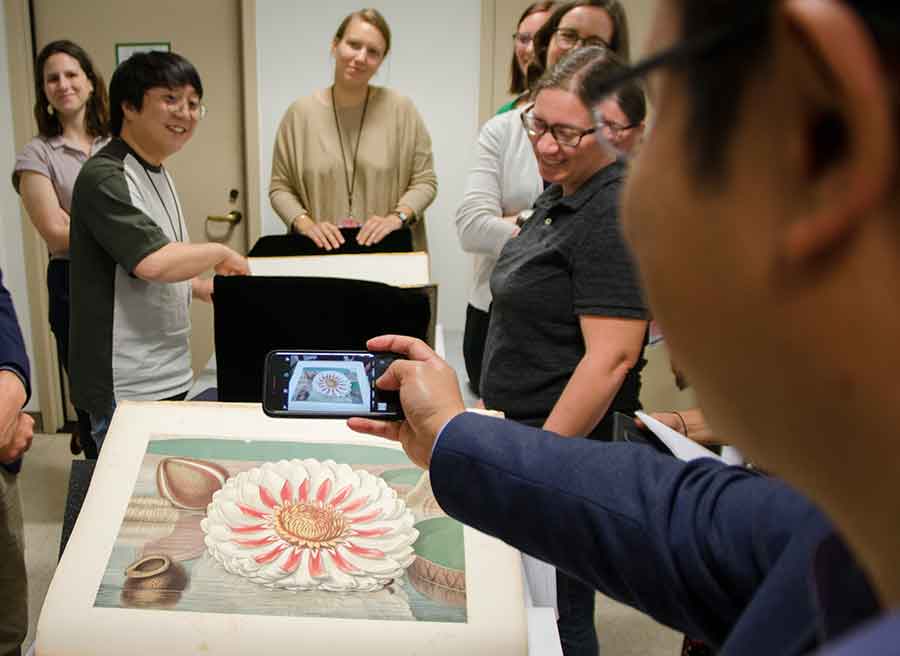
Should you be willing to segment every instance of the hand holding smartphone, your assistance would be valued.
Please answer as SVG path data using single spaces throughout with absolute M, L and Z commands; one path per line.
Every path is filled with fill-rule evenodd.
M 364 417 L 392 421 L 404 419 L 398 393 L 379 390 L 374 383 L 399 356 L 391 353 L 360 351 L 280 350 L 271 351 L 266 358 L 263 379 L 263 411 L 271 417 L 330 418 Z

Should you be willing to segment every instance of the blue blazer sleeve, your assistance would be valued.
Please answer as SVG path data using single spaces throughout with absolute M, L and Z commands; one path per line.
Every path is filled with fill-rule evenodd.
M 2 283 L 2 271 L 0 271 L 0 369 L 10 369 L 16 372 L 21 378 L 25 386 L 26 397 L 30 398 L 31 391 L 30 384 L 30 369 L 23 338 L 18 322 L 10 293 Z
M 790 627 L 787 637 L 807 646 L 815 639 L 814 613 L 807 583 L 813 550 L 830 529 L 826 520 L 809 502 L 776 480 L 707 460 L 683 463 L 641 445 L 563 438 L 532 427 L 467 412 L 451 420 L 442 432 L 431 459 L 431 481 L 438 503 L 448 514 L 527 553 L 551 563 L 615 599 L 639 609 L 663 623 L 720 646 L 738 638 L 744 648 L 772 633 L 773 613 Z M 752 622 L 741 623 L 749 606 L 762 604 L 759 620 L 770 628 L 757 632 Z

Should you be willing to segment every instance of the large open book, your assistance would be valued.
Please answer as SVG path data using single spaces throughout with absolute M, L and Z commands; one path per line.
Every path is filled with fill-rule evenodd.
M 450 520 L 435 502 L 426 473 L 414 466 L 394 443 L 352 433 L 341 420 L 277 420 L 266 417 L 258 405 L 206 403 L 125 403 L 118 407 L 80 516 L 50 587 L 38 624 L 36 650 L 40 656 L 75 654 L 223 654 L 386 654 L 461 654 L 524 655 L 527 651 L 521 559 L 512 548 Z

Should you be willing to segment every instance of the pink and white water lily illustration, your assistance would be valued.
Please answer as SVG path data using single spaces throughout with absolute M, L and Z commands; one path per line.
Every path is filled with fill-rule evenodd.
M 341 398 L 348 396 L 351 391 L 351 384 L 346 375 L 336 371 L 327 371 L 317 373 L 312 382 L 312 386 L 315 391 L 324 396 L 330 397 Z
M 412 512 L 382 478 L 331 460 L 295 460 L 267 463 L 229 478 L 213 497 L 201 526 L 209 553 L 229 572 L 269 587 L 293 590 L 371 591 L 380 589 L 402 576 L 415 557 L 412 546 L 418 536 Z

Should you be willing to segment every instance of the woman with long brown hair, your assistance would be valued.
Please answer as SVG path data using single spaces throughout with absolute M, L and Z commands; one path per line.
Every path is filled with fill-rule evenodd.
M 95 71 L 92 61 L 81 47 L 67 39 L 49 43 L 39 53 L 35 66 L 35 101 L 34 112 L 39 134 L 26 145 L 16 159 L 12 180 L 33 225 L 46 243 L 50 253 L 47 275 L 49 302 L 49 319 L 61 364 L 68 372 L 69 328 L 69 218 L 73 186 L 83 163 L 109 141 L 107 89 L 101 75 Z M 96 450 L 90 435 L 90 423 L 86 412 L 78 410 L 78 432 L 73 433 L 70 445 L 73 454 L 80 453 L 82 446 L 88 458 L 96 458 Z
M 533 2 L 524 10 L 516 24 L 517 28 L 513 35 L 514 43 L 514 48 L 510 64 L 510 85 L 508 91 L 514 98 L 499 108 L 496 114 L 502 114 L 515 108 L 527 99 L 528 91 L 528 69 L 534 57 L 533 41 L 535 35 L 549 17 L 558 2 L 551 1 Z

